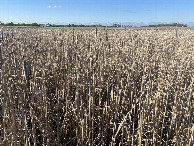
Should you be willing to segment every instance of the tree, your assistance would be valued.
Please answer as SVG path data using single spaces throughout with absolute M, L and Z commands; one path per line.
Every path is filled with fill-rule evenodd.
M 10 23 L 5 24 L 8 26 L 14 26 L 14 23 L 12 22 Z
M 4 25 L 5 24 L 0 21 L 0 25 Z
M 40 25 L 36 23 L 32 23 L 31 26 L 38 26 Z

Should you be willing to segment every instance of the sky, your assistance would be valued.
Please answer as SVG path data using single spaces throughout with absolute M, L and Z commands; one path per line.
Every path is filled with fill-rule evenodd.
M 64 24 L 97 24 L 95 23 L 104 24 L 109 24 L 113 23 L 141 25 L 145 24 L 164 23 L 172 23 L 172 22 L 192 24 L 194 25 L 194 0 L 0 0 L 0 21 L 5 23 L 9 22 L 20 23 L 30 23 L 34 22 L 41 23 Z

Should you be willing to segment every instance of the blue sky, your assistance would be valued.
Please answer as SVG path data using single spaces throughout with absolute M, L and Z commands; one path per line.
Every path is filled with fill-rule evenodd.
M 103 24 L 114 23 L 121 23 L 125 24 L 130 22 L 134 24 L 148 24 L 156 22 L 169 23 L 174 22 L 185 23 L 194 22 L 194 0 L 0 0 L 0 21 L 4 22 L 25 23 L 29 23 L 33 22 L 44 23 L 67 24 L 71 23 L 86 24 L 99 23 Z

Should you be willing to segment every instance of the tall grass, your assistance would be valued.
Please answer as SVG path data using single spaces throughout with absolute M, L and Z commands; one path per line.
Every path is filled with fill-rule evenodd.
M 193 75 L 194 37 L 194 30 L 190 29 L 182 29 L 176 30 L 170 29 L 160 30 L 148 29 L 138 30 L 132 29 L 128 30 L 114 29 L 64 29 L 26 28 L 22 29 L 10 28 L 2 28 L 0 34 L 0 130 L 0 145 L 7 145 L 115 145 L 193 145 L 194 125 L 193 85 L 194 79 Z

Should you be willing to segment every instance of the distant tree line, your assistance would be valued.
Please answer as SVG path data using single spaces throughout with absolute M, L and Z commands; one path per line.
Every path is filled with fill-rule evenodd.
M 169 24 L 159 24 L 155 25 L 143 26 L 144 27 L 165 27 L 167 26 L 170 27 L 168 26 L 173 27 L 173 26 L 180 27 L 187 27 L 187 24 L 173 23 Z
M 8 23 L 2 23 L 0 20 L 0 25 L 3 26 L 40 26 L 40 24 L 36 23 L 27 24 L 25 23 L 20 23 L 16 24 L 12 22 Z
M 12 22 L 8 23 L 2 23 L 0 20 L 0 26 L 25 26 L 40 27 L 107 27 L 100 24 L 95 25 L 91 25 L 75 24 L 62 25 L 52 24 L 39 24 L 35 22 L 36 23 L 25 24 L 27 23 L 18 23 L 16 24 Z M 187 27 L 187 24 L 173 23 L 169 24 L 159 24 L 155 25 L 141 26 L 144 27 L 165 27 L 170 26 L 183 27 Z M 132 25 L 124 25 L 118 24 L 114 24 L 111 26 L 108 27 L 132 27 Z
M 50 26 L 53 27 L 106 27 L 101 25 L 102 24 L 94 25 L 88 25 L 78 24 L 74 24 L 62 25 L 58 25 L 54 24 Z
M 94 25 L 96 24 L 91 25 L 77 24 L 69 24 L 65 25 L 49 24 L 50 23 L 46 24 L 30 23 L 31 24 L 22 23 L 18 23 L 16 24 L 12 22 L 8 23 L 2 23 L 0 20 L 0 26 L 25 26 L 40 27 L 107 27 L 100 24 L 98 24 Z M 118 24 L 114 24 L 111 26 L 108 27 L 132 27 L 132 25 L 124 25 Z
M 101 24 L 94 25 L 90 25 L 76 24 L 61 25 L 53 24 L 51 24 L 47 23 L 49 24 L 44 24 L 32 23 L 28 24 L 24 23 L 18 23 L 16 24 L 12 22 L 8 23 L 2 23 L 0 20 L 0 26 L 25 26 L 40 27 L 106 27 L 101 25 Z

